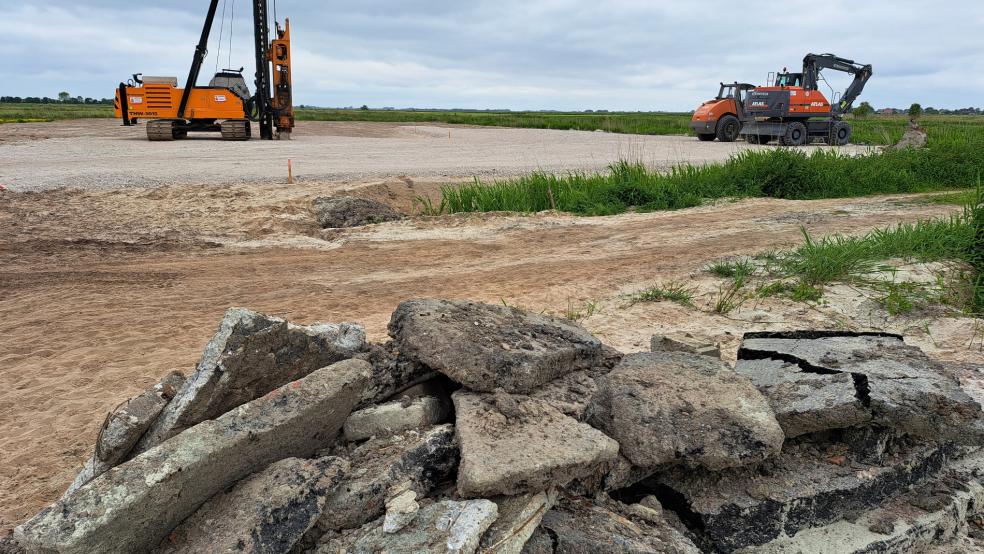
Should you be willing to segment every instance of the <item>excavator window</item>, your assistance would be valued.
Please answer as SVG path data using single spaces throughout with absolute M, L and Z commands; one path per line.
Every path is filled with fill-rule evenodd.
M 781 73 L 777 75 L 776 86 L 784 87 L 787 86 L 795 86 L 797 87 L 802 86 L 803 78 L 803 73 Z

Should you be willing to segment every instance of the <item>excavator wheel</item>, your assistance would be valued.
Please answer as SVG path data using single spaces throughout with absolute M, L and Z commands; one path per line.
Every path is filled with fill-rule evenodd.
M 805 124 L 798 122 L 792 122 L 787 125 L 786 132 L 779 140 L 780 144 L 784 146 L 800 146 L 806 144 L 808 141 L 808 132 Z
M 223 140 L 236 141 L 244 141 L 249 140 L 251 133 L 251 126 L 249 120 L 225 120 L 220 123 L 221 136 Z
M 719 120 L 717 126 L 717 131 L 716 135 L 719 141 L 724 142 L 734 142 L 738 137 L 741 126 L 739 121 L 736 116 L 726 115 Z
M 148 140 L 153 141 L 172 141 L 178 138 L 184 138 L 186 132 L 180 137 L 175 130 L 175 120 L 162 119 L 160 120 L 151 120 L 146 123 L 146 129 Z
M 712 134 L 700 133 L 702 134 L 697 134 L 698 141 L 707 142 L 713 141 L 716 137 L 716 134 Z
M 842 121 L 838 121 L 833 123 L 830 130 L 830 134 L 826 142 L 831 145 L 843 146 L 849 144 L 852 134 L 852 128 L 849 123 Z

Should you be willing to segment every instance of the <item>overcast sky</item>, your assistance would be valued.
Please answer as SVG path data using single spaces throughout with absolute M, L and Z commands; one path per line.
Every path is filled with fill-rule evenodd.
M 880 107 L 906 107 L 916 100 L 926 106 L 953 108 L 984 105 L 984 0 L 823 0 L 764 2 L 692 0 L 434 0 L 423 2 L 392 0 L 321 1 L 279 0 L 277 17 L 291 17 L 294 59 L 295 103 L 308 105 L 534 109 L 689 110 L 716 93 L 720 80 L 763 83 L 768 72 L 787 66 L 798 69 L 806 52 L 831 52 L 874 66 L 874 75 L 861 99 Z M 0 95 L 56 96 L 62 89 L 81 96 L 110 97 L 116 85 L 132 73 L 178 76 L 183 84 L 209 1 L 205 0 L 0 0 L 0 47 Z M 205 85 L 215 66 L 228 67 L 229 17 L 234 8 L 232 67 L 246 66 L 251 76 L 251 1 L 225 0 L 225 29 L 217 18 L 200 83 Z M 835 87 L 842 90 L 847 80 L 829 75 Z

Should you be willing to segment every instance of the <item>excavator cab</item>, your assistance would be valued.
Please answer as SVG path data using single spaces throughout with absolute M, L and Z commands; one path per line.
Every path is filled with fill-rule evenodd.
M 785 71 L 777 74 L 775 82 L 775 87 L 803 87 L 803 73 L 791 73 Z

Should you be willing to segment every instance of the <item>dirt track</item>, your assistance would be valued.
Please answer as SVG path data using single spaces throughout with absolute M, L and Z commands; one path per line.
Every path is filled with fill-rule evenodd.
M 151 143 L 146 140 L 144 126 L 122 127 L 116 120 L 96 119 L 36 124 L 11 124 L 0 127 L 0 183 L 14 190 L 42 190 L 64 186 L 90 189 L 111 187 L 211 183 L 256 183 L 285 182 L 288 158 L 293 161 L 296 178 L 306 182 L 378 179 L 402 174 L 415 178 L 511 176 L 537 170 L 552 171 L 599 170 L 620 159 L 641 160 L 658 168 L 683 163 L 722 162 L 735 152 L 746 148 L 770 148 L 739 143 L 701 143 L 692 137 L 626 135 L 590 132 L 377 123 L 300 122 L 290 144 L 257 140 L 246 143 L 226 143 L 209 136 L 167 143 Z M 854 152 L 865 150 L 859 147 L 845 147 L 841 151 Z
M 799 202 L 761 199 L 669 212 L 586 219 L 547 213 L 531 217 L 497 214 L 420 218 L 343 231 L 318 230 L 309 207 L 313 197 L 348 189 L 408 211 L 415 195 L 434 196 L 443 180 L 388 179 L 363 183 L 308 182 L 297 186 L 194 185 L 86 191 L 57 190 L 38 194 L 0 193 L 0 338 L 0 533 L 58 497 L 86 458 L 104 413 L 175 368 L 189 373 L 227 307 L 246 306 L 301 322 L 351 320 L 364 324 L 373 340 L 383 340 L 389 314 L 402 299 L 431 296 L 474 299 L 560 313 L 597 305 L 584 324 L 613 346 L 629 351 L 645 349 L 652 333 L 686 329 L 709 334 L 732 354 L 741 332 L 753 329 L 875 327 L 898 330 L 939 359 L 976 360 L 975 331 L 965 318 L 884 319 L 880 313 L 857 316 L 870 305 L 850 290 L 830 290 L 831 306 L 811 307 L 771 299 L 752 303 L 727 316 L 707 313 L 721 282 L 700 271 L 709 261 L 799 243 L 801 224 L 813 233 L 856 232 L 901 221 L 942 215 L 954 209 L 901 197 Z M 696 310 L 667 303 L 626 305 L 624 293 L 667 279 L 685 280 L 699 287 Z

